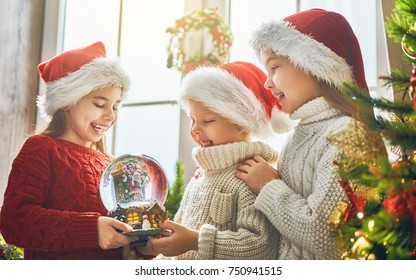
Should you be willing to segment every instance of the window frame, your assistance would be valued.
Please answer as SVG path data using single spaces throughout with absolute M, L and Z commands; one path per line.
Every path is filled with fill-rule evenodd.
M 41 58 L 43 61 L 63 51 L 63 29 L 66 0 L 45 0 L 45 17 L 44 22 L 42 51 Z M 188 116 L 180 109 L 179 124 L 179 136 L 178 159 L 184 163 L 185 167 L 184 179 L 187 181 L 194 175 L 195 164 L 192 158 L 191 151 L 195 145 L 189 135 L 190 122 Z M 386 36 L 384 30 L 383 3 L 379 0 L 377 2 L 376 22 L 377 32 L 377 73 L 383 73 L 390 72 L 389 53 L 387 49 Z M 205 8 L 215 6 L 219 7 L 219 12 L 226 22 L 229 22 L 231 6 L 233 4 L 232 0 L 185 0 L 184 14 L 198 8 Z M 158 105 L 172 105 L 177 104 L 176 100 L 160 100 L 153 102 L 134 102 L 130 103 L 126 102 L 123 106 L 128 107 L 134 107 Z M 382 83 L 378 82 L 376 87 L 371 87 L 370 90 L 376 91 L 378 96 L 393 100 L 393 90 L 384 88 Z M 115 126 L 112 135 L 112 140 L 111 153 L 114 153 L 116 145 L 117 126 Z M 40 116 L 38 111 L 37 124 L 37 129 L 45 125 L 45 121 Z M 39 93 L 45 91 L 43 83 L 40 83 Z M 297 0 L 296 5 L 298 11 L 300 6 L 301 0 Z M 123 0 L 120 0 L 121 4 Z

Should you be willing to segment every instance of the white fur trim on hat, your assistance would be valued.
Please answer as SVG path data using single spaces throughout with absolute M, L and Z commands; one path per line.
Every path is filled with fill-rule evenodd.
M 322 43 L 299 31 L 289 23 L 284 21 L 272 21 L 259 27 L 252 35 L 249 43 L 256 52 L 257 56 L 260 56 L 260 50 L 271 51 L 278 55 L 287 57 L 295 66 L 325 82 L 340 89 L 343 82 L 353 80 L 352 70 L 349 64 L 343 58 L 339 56 L 333 51 Z
M 191 72 L 183 79 L 179 99 L 181 105 L 188 113 L 188 104 L 189 100 L 202 103 L 211 110 L 228 119 L 233 123 L 245 128 L 251 135 L 261 137 L 269 135 L 271 132 L 270 120 L 264 108 L 261 103 L 250 89 L 245 86 L 242 81 L 226 71 L 215 67 L 202 67 Z
M 130 82 L 129 78 L 122 68 L 117 60 L 114 60 L 107 57 L 103 58 L 100 57 L 87 64 L 83 65 L 80 69 L 67 75 L 67 76 L 46 84 L 46 93 L 37 97 L 37 105 L 40 110 L 42 116 L 49 120 L 59 109 L 76 104 L 80 99 L 95 90 L 110 87 L 120 87 L 122 90 L 122 99 L 129 88 Z
M 297 125 L 299 121 L 290 119 L 289 115 L 283 112 L 276 107 L 274 107 L 273 109 L 272 107 L 271 118 L 271 125 L 273 129 L 273 131 L 280 134 L 290 132 Z

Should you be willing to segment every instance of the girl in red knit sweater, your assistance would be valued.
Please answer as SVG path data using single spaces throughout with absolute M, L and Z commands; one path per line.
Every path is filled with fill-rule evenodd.
M 104 134 L 117 120 L 117 109 L 129 86 L 129 79 L 118 63 L 107 57 L 105 47 L 100 41 L 86 47 L 68 51 L 54 57 L 38 66 L 39 73 L 46 84 L 46 93 L 38 98 L 37 104 L 43 115 L 50 121 L 44 130 L 38 134 L 29 137 L 14 160 L 8 182 L 0 217 L 0 231 L 8 243 L 24 248 L 25 259 L 121 259 L 121 247 L 138 238 L 125 236 L 117 231 L 132 231 L 131 226 L 106 216 L 107 212 L 101 201 L 99 193 L 100 176 L 112 158 L 105 153 Z

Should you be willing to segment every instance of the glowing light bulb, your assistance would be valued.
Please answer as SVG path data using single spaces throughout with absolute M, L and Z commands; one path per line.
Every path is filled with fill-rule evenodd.
M 368 223 L 369 232 L 370 230 L 371 232 L 374 228 L 375 223 L 374 220 L 370 220 Z

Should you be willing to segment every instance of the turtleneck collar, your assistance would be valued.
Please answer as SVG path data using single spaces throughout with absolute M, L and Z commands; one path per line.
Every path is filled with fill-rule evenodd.
M 197 147 L 193 149 L 192 155 L 197 165 L 202 169 L 206 171 L 212 171 L 224 169 L 234 166 L 244 160 L 252 157 L 256 155 L 261 155 L 268 163 L 274 163 L 277 159 L 277 151 L 273 150 L 270 146 L 262 142 L 237 142 L 233 143 L 208 147 Z
M 344 114 L 339 110 L 331 106 L 331 104 L 326 101 L 324 97 L 318 97 L 306 103 L 300 107 L 293 113 L 289 117 L 293 120 L 300 120 L 299 125 L 316 122 L 330 118 L 339 115 Z

